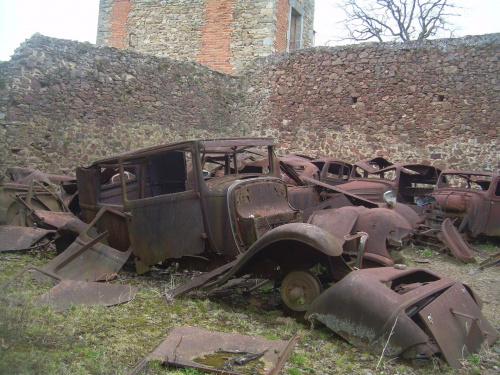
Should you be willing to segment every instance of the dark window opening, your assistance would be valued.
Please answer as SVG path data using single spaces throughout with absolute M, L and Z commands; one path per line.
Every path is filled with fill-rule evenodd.
M 443 102 L 445 97 L 444 95 L 437 95 L 437 101 L 439 102 Z
M 351 97 L 351 104 L 356 104 L 358 100 L 358 98 L 356 97 Z
M 292 8 L 290 22 L 289 37 L 290 35 L 289 42 L 289 51 L 299 50 L 302 46 L 302 15 L 294 8 Z

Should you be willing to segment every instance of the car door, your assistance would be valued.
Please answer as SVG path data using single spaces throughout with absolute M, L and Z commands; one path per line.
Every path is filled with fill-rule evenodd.
M 134 193 L 124 201 L 125 214 L 131 243 L 134 253 L 144 265 L 152 265 L 167 259 L 178 258 L 188 255 L 196 255 L 202 253 L 205 247 L 203 218 L 201 208 L 200 196 L 196 188 L 196 183 L 188 183 L 188 169 L 185 161 L 192 157 L 188 150 L 176 150 L 141 160 L 142 167 L 136 172 L 140 179 L 141 192 L 137 198 Z

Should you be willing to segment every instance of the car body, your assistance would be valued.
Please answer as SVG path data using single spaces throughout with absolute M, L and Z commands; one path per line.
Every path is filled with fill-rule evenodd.
M 68 214 L 68 207 L 72 196 L 64 191 L 58 188 L 58 184 L 64 182 L 68 182 L 75 179 L 71 176 L 47 174 L 35 169 L 16 167 L 9 167 L 0 178 L 0 225 L 29 226 L 35 226 L 50 229 L 57 229 L 64 214 Z
M 352 164 L 341 159 L 336 158 L 332 157 L 321 157 L 323 158 L 318 158 L 311 161 L 319 170 L 319 180 L 333 186 L 341 184 L 348 182 L 350 176 L 353 168 Z
M 485 236 L 500 236 L 500 174 L 487 172 L 460 170 L 444 170 L 441 174 L 436 187 L 432 195 L 438 204 L 440 210 L 446 218 L 450 218 L 458 228 L 459 232 L 468 234 L 472 237 Z
M 416 205 L 416 200 L 420 197 L 431 194 L 439 176 L 440 170 L 430 165 L 402 163 L 394 164 L 381 157 L 377 157 L 355 163 L 347 183 L 339 185 L 339 189 L 345 190 L 374 202 L 383 202 L 383 197 L 386 192 L 392 190 L 396 195 L 397 202 L 412 205 Z
M 323 284 L 343 278 L 364 257 L 363 266 L 393 265 L 386 247 L 387 242 L 400 245 L 413 228 L 399 213 L 368 202 L 377 211 L 355 206 L 339 192 L 335 205 L 311 210 L 305 221 L 301 210 L 290 206 L 288 185 L 281 178 L 280 161 L 275 154 L 273 140 L 266 138 L 229 138 L 213 140 L 192 140 L 138 149 L 96 161 L 88 167 L 78 167 L 76 171 L 81 217 L 89 225 L 79 243 L 91 243 L 91 232 L 106 233 L 106 245 L 125 254 L 131 251 L 138 273 L 146 272 L 150 266 L 173 260 L 193 269 L 212 270 L 236 262 L 228 274 L 235 275 L 243 272 L 289 285 L 283 296 L 293 308 L 304 309 L 319 294 Z M 321 264 L 321 274 L 312 275 L 310 269 Z M 309 186 L 294 186 L 298 188 L 309 189 Z M 56 261 L 52 267 L 60 268 Z M 335 210 L 341 207 L 345 210 L 341 212 Z M 97 258 L 88 256 L 90 262 Z M 376 225 L 382 219 L 384 225 Z M 354 231 L 360 235 L 351 236 Z
M 324 292 L 311 304 L 306 313 L 306 318 L 310 320 L 318 320 L 358 348 L 369 351 L 377 355 L 396 356 L 411 358 L 428 357 L 440 352 L 453 369 L 460 369 L 463 358 L 482 348 L 483 344 L 492 345 L 498 338 L 498 333 L 481 312 L 482 301 L 469 287 L 432 271 L 420 268 L 408 267 L 403 269 L 387 268 L 376 268 L 354 271 Z

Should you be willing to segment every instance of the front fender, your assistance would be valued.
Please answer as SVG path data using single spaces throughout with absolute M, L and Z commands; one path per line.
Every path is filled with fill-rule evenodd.
M 269 276 L 264 274 L 271 266 L 279 274 L 284 274 L 290 269 L 303 268 L 307 269 L 320 262 L 326 266 L 329 265 L 329 257 L 339 257 L 343 251 L 341 243 L 333 236 L 324 230 L 314 225 L 303 223 L 290 223 L 278 227 L 268 232 L 261 237 L 241 256 L 236 263 L 224 276 L 209 286 L 223 284 L 233 276 L 251 273 L 264 277 Z
M 342 253 L 342 245 L 340 241 L 328 232 L 317 226 L 305 223 L 290 223 L 278 227 L 268 232 L 256 241 L 248 250 L 243 257 L 248 256 L 250 257 L 272 244 L 284 240 L 296 241 L 306 245 L 308 245 L 329 256 L 340 256 Z

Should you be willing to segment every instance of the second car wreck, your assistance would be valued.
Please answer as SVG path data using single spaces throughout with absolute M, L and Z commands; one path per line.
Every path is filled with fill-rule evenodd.
M 441 215 L 455 221 L 459 232 L 464 233 L 471 237 L 485 236 L 500 237 L 500 174 L 494 173 L 459 170 L 445 170 L 440 176 L 436 188 L 431 196 L 436 200 Z
M 356 346 L 380 355 L 411 357 L 424 356 L 428 357 L 440 352 L 452 368 L 458 369 L 466 356 L 480 349 L 483 344 L 492 345 L 499 337 L 498 333 L 480 312 L 482 301 L 466 286 L 428 270 L 413 268 L 402 270 L 391 268 L 375 268 L 353 272 L 324 292 L 314 301 L 305 315 L 310 320 L 318 320 Z

